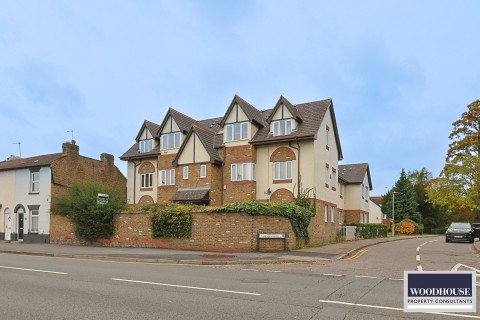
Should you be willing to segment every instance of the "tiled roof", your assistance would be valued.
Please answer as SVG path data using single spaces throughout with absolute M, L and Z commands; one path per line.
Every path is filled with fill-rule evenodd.
M 194 188 L 178 188 L 177 192 L 173 195 L 172 200 L 172 201 L 185 202 L 208 202 L 209 200 L 209 194 L 210 188 L 201 187 L 198 187 Z
M 376 204 L 380 207 L 382 207 L 383 203 L 383 196 L 370 196 L 370 200 Z
M 175 120 L 181 131 L 186 132 L 188 132 L 193 124 L 197 123 L 197 121 L 191 117 L 187 116 L 180 112 L 172 108 L 169 109 L 171 117 Z M 161 130 L 162 128 L 163 130 L 163 124 L 162 126 Z
M 354 164 L 338 165 L 338 177 L 347 183 L 354 184 L 359 184 L 363 183 L 366 174 L 369 182 L 370 191 L 372 189 L 372 185 L 370 175 L 369 167 L 368 163 L 361 163 L 359 164 Z
M 142 153 L 139 151 L 139 143 L 137 142 L 128 150 L 121 156 L 120 157 L 121 160 L 128 160 L 144 158 L 150 158 L 159 154 L 160 154 L 159 146 L 153 148 L 150 152 L 146 152 Z
M 157 124 L 147 120 L 144 120 L 144 122 L 141 127 L 141 128 L 138 133 L 136 138 L 134 139 L 138 142 L 142 133 L 145 128 L 147 128 L 147 129 L 153 137 L 156 137 L 160 128 L 160 125 Z
M 331 99 L 301 104 L 295 106 L 299 113 L 302 114 L 304 121 L 297 126 L 297 131 L 288 135 L 280 136 L 269 135 L 270 129 L 269 125 L 259 130 L 255 136 L 249 141 L 253 144 L 262 144 L 278 142 L 291 141 L 305 139 L 313 139 L 318 131 L 321 123 L 327 111 L 331 104 Z M 268 115 L 268 117 L 273 113 L 273 109 L 263 111 L 264 116 Z
M 303 118 L 301 117 L 300 113 L 297 108 L 296 108 L 282 95 L 279 99 L 277 103 L 269 116 L 269 117 L 266 118 L 266 123 L 270 123 L 272 119 L 271 118 L 277 109 L 283 104 L 289 111 L 297 122 L 303 122 Z
M 24 168 L 48 166 L 54 161 L 65 155 L 61 153 L 57 153 L 55 154 L 49 154 L 26 158 L 21 158 L 4 161 L 0 162 L 0 171 L 10 170 Z

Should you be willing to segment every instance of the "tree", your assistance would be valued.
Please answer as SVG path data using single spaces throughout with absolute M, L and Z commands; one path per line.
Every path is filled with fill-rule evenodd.
M 430 186 L 426 189 L 430 200 L 433 204 L 446 207 L 454 214 L 461 214 L 464 218 L 471 219 L 480 212 L 480 162 L 479 158 L 480 142 L 480 100 L 477 100 L 468 105 L 467 111 L 462 114 L 461 118 L 453 123 L 453 129 L 449 137 L 453 141 L 449 144 L 449 148 L 446 158 L 446 163 L 439 177 L 432 180 Z
M 113 220 L 114 214 L 119 212 L 125 208 L 124 196 L 122 190 L 116 189 L 114 187 L 108 186 L 96 181 L 84 181 L 75 183 L 64 193 L 53 199 L 51 211 L 55 214 L 59 214 L 67 216 L 74 222 L 76 235 L 81 239 L 92 240 L 99 238 L 110 238 L 113 234 Z M 98 193 L 109 194 L 108 202 L 103 204 L 97 202 Z
M 431 172 L 429 172 L 425 167 L 420 170 L 414 170 L 413 172 L 409 172 L 407 176 L 414 188 L 416 195 L 419 213 L 422 217 L 422 222 L 424 225 L 424 232 L 430 233 L 436 229 L 444 231 L 444 227 L 448 224 L 449 216 L 446 209 L 443 207 L 433 205 L 429 200 L 426 190 L 433 177 Z
M 404 219 L 408 218 L 418 223 L 421 223 L 422 217 L 418 211 L 418 207 L 415 190 L 412 184 L 409 180 L 403 168 L 399 179 L 396 181 L 395 186 L 384 195 L 384 204 L 382 208 L 383 213 L 391 217 L 393 212 L 393 192 L 395 192 L 395 219 L 394 223 L 400 222 Z

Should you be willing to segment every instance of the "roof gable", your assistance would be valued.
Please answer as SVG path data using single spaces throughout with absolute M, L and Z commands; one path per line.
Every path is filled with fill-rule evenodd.
M 176 124 L 183 133 L 187 133 L 190 129 L 193 124 L 197 123 L 197 121 L 196 120 L 185 115 L 172 108 L 169 108 L 163 121 L 158 130 L 157 135 L 158 137 L 160 134 L 164 129 L 167 124 L 170 117 L 174 120 Z
M 147 120 L 144 120 L 144 122 L 141 127 L 135 139 L 138 143 L 140 139 L 144 131 L 144 130 L 148 130 L 153 139 L 154 138 L 157 136 L 158 131 L 160 127 L 158 124 L 151 122 Z
M 275 114 L 277 113 L 278 109 L 282 107 L 282 106 L 286 107 L 294 119 L 299 123 L 303 122 L 303 119 L 300 114 L 298 110 L 282 95 L 280 97 L 272 111 L 266 120 L 267 123 L 271 123 L 272 120 Z
M 241 98 L 237 95 L 235 95 L 230 105 L 222 119 L 219 124 L 219 125 L 223 127 L 228 116 L 232 111 L 236 104 L 239 106 L 245 114 L 250 122 L 255 124 L 261 128 L 263 128 L 265 125 L 264 121 L 262 117 L 262 112 L 254 107 L 250 104 Z
M 173 161 L 173 165 L 177 166 L 180 158 L 191 138 L 196 136 L 209 156 L 210 160 L 210 163 L 214 163 L 219 164 L 223 163 L 223 160 L 215 147 L 215 137 L 216 133 L 213 131 L 205 129 L 195 125 L 193 125 L 186 138 L 182 144 L 176 156 Z

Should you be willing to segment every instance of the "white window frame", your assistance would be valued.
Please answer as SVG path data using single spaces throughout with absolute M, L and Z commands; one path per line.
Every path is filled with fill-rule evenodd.
M 294 128 L 293 127 L 293 119 L 281 119 L 283 120 L 278 120 L 272 121 L 272 123 L 273 129 L 272 127 L 273 136 L 276 136 L 287 135 L 291 134 Z
M 39 209 L 34 209 L 30 210 L 30 233 L 38 233 L 39 231 Z M 36 221 L 36 229 L 34 229 L 34 221 Z
M 342 198 L 344 194 L 344 185 L 343 183 L 339 183 L 339 194 Z
M 244 140 L 248 140 L 249 138 L 249 122 L 247 121 L 243 121 L 245 122 L 241 122 L 233 123 L 225 125 L 225 138 L 225 142 L 239 141 Z
M 231 164 L 231 181 L 254 181 L 255 179 L 255 163 L 250 162 L 247 162 L 243 163 L 237 163 Z
M 340 210 L 336 210 L 338 211 L 338 216 L 340 226 L 342 223 L 343 225 L 343 215 L 342 217 L 343 213 L 342 210 L 338 209 Z
M 329 166 L 326 166 L 325 169 L 325 182 L 327 188 L 329 186 L 330 174 Z
M 33 170 L 31 171 L 30 172 L 30 193 L 39 193 L 40 191 L 40 171 L 38 170 Z
M 162 186 L 175 185 L 175 169 L 169 169 L 165 170 L 159 170 L 159 185 Z
M 328 205 L 324 205 L 324 222 L 327 223 L 328 221 Z
M 189 166 L 184 166 L 183 169 L 183 179 L 187 180 L 188 178 L 189 180 Z
M 330 134 L 330 130 L 328 126 L 327 125 L 325 133 L 326 144 L 327 148 L 329 146 Z
M 180 148 L 181 141 L 180 140 L 180 132 L 173 132 L 169 133 L 161 134 L 160 139 L 160 145 L 161 143 L 160 149 L 163 150 L 167 150 L 176 149 Z
M 273 180 L 287 180 L 292 179 L 292 161 L 285 161 L 283 162 L 274 162 L 273 165 Z
M 331 180 L 331 186 L 332 188 L 336 188 L 337 184 L 336 181 L 337 183 L 337 174 L 336 170 L 332 167 Z
M 363 200 L 365 197 L 365 188 L 363 183 L 361 186 L 362 191 L 361 189 L 361 195 Z
M 331 222 L 334 223 L 335 221 L 335 207 L 331 206 L 330 208 Z
M 141 174 L 141 188 L 149 188 L 153 187 L 153 174 L 151 173 L 143 173 L 145 174 Z
M 139 151 L 142 153 L 150 152 L 153 148 L 153 139 L 146 139 L 144 140 L 140 140 L 139 143 Z
M 200 178 L 206 178 L 207 167 L 204 163 L 203 165 L 200 165 Z

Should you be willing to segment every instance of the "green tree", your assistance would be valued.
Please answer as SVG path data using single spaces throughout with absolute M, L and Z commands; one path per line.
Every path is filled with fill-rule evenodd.
M 426 190 L 433 176 L 425 167 L 420 170 L 415 170 L 407 174 L 408 179 L 412 184 L 415 190 L 419 213 L 422 217 L 422 222 L 424 225 L 424 231 L 428 233 L 436 230 L 434 229 L 443 229 L 448 224 L 449 216 L 446 209 L 443 207 L 433 205 L 429 200 Z
M 75 233 L 79 238 L 89 240 L 94 240 L 98 238 L 110 238 L 113 234 L 113 220 L 114 214 L 119 212 L 125 208 L 123 191 L 96 181 L 81 181 L 73 184 L 66 192 L 52 200 L 52 213 L 64 215 L 70 217 L 75 225 Z M 104 204 L 97 203 L 97 197 L 99 193 L 108 194 L 109 196 L 108 202 Z
M 396 181 L 395 186 L 384 195 L 383 200 L 382 212 L 392 218 L 393 208 L 393 198 L 394 198 L 395 208 L 395 219 L 394 223 L 398 223 L 404 219 L 408 218 L 418 223 L 422 221 L 420 213 L 418 211 L 418 207 L 415 190 L 411 182 L 410 182 L 404 169 L 402 169 L 399 179 Z M 392 196 L 395 191 L 395 197 Z
M 449 144 L 449 148 L 446 158 L 446 163 L 439 177 L 433 180 L 427 190 L 430 201 L 434 204 L 447 207 L 454 215 L 459 215 L 470 220 L 477 216 L 480 210 L 480 161 L 479 157 L 480 143 L 480 100 L 477 100 L 468 105 L 467 111 L 462 114 L 460 119 L 453 123 L 453 129 L 449 137 L 453 141 Z

